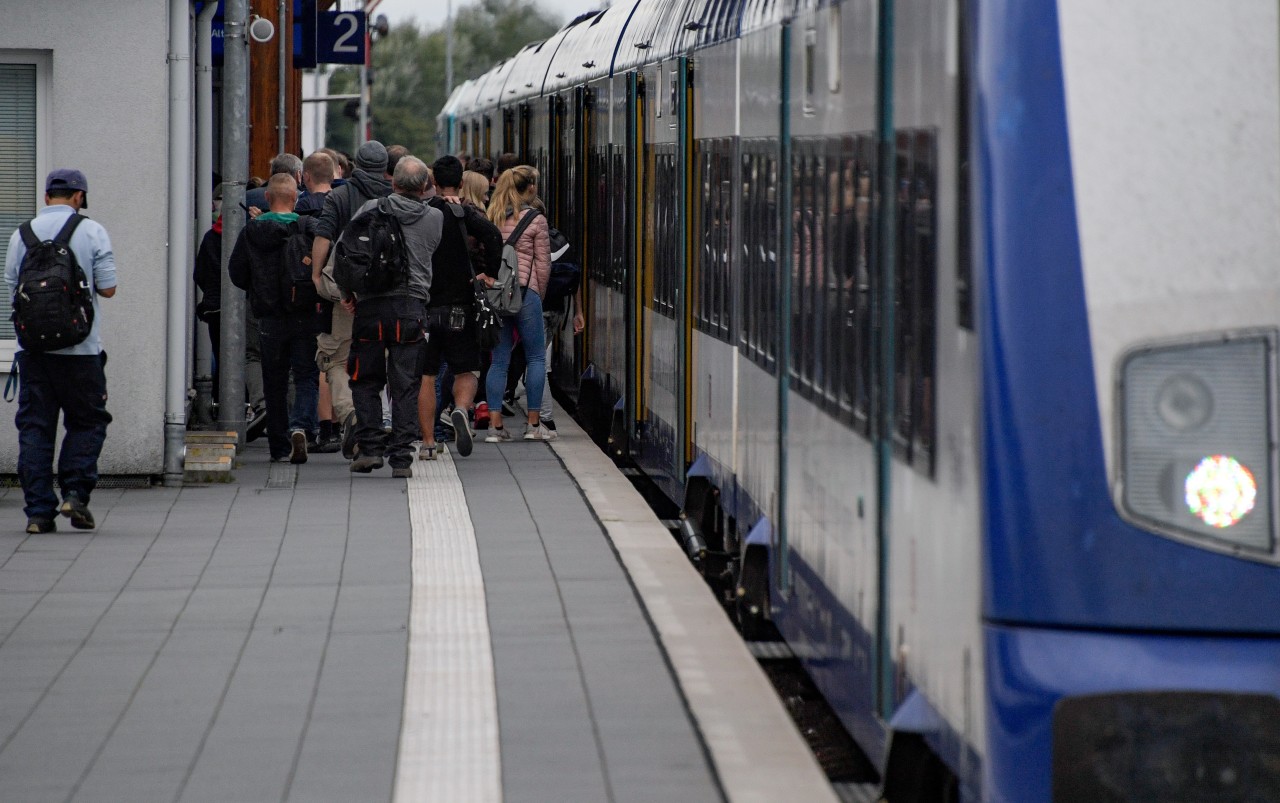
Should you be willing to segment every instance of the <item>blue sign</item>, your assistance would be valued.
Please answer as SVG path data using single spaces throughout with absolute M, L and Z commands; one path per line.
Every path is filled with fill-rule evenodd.
M 316 61 L 322 63 L 355 64 L 365 64 L 366 46 L 367 17 L 364 11 L 340 11 L 338 12 L 321 12 L 316 15 Z

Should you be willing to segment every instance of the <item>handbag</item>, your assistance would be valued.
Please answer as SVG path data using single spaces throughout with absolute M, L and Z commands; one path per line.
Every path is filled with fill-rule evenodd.
M 486 285 L 476 277 L 474 267 L 468 258 L 468 265 L 473 281 L 473 313 L 475 318 L 477 343 L 481 351 L 490 351 L 498 345 L 502 323 L 500 316 L 488 305 Z M 465 248 L 467 241 L 467 233 L 464 222 L 465 212 L 459 204 L 449 203 L 448 205 L 454 216 Z

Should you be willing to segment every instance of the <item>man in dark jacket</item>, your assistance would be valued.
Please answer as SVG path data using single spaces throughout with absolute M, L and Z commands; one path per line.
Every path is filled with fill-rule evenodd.
M 385 175 L 387 152 L 382 143 L 372 140 L 359 147 L 356 157 L 356 167 L 346 183 L 330 190 L 316 226 L 312 255 L 312 276 L 318 290 L 325 296 L 325 282 L 321 275 L 333 245 L 357 210 L 369 200 L 387 197 L 391 192 L 391 186 Z M 355 413 L 346 367 L 351 347 L 352 315 L 340 305 L 334 305 L 329 331 L 320 334 L 317 340 L 316 362 L 320 370 L 325 372 L 331 395 L 334 415 L 343 422 L 342 453 L 349 459 L 353 458 L 356 439 Z
M 354 217 L 375 213 L 378 208 L 392 215 L 399 225 L 407 258 L 407 274 L 398 286 L 385 293 L 362 295 L 353 302 L 345 299 L 341 305 L 354 312 L 353 339 L 347 366 L 358 425 L 359 456 L 351 463 L 351 472 L 367 473 L 383 466 L 385 456 L 392 466 L 394 478 L 410 477 L 414 442 L 417 436 L 417 401 L 420 389 L 424 310 L 430 299 L 433 254 L 440 241 L 443 221 L 441 213 L 421 202 L 432 184 L 426 165 L 415 157 L 405 156 L 397 164 L 392 182 L 394 193 L 389 198 L 366 201 Z M 381 393 L 384 385 L 389 385 L 392 414 L 392 432 L 389 438 L 381 426 Z
M 228 264 L 228 271 L 233 284 L 247 292 L 251 308 L 258 321 L 267 417 L 267 432 L 272 461 L 305 463 L 307 459 L 307 440 L 315 437 L 318 373 L 315 362 L 316 334 L 314 304 L 297 308 L 291 299 L 288 240 L 313 225 L 311 218 L 300 218 L 293 210 L 297 194 L 296 184 L 289 174 L 277 174 L 268 182 L 267 199 L 270 210 L 247 223 L 238 238 Z M 287 408 L 288 384 L 292 372 L 296 396 L 292 409 Z
M 454 373 L 453 391 L 454 409 L 451 414 L 457 450 L 461 456 L 468 456 L 472 449 L 472 438 L 468 423 L 477 387 L 477 378 L 481 365 L 473 308 L 475 273 L 496 276 L 500 266 L 503 241 L 498 228 L 476 207 L 462 204 L 459 194 L 463 170 L 459 159 L 447 154 L 432 165 L 438 195 L 428 201 L 428 205 L 441 211 L 445 223 L 440 243 L 432 259 L 432 279 L 427 317 L 429 332 L 423 359 L 424 380 L 417 404 L 424 442 L 420 457 L 435 460 L 437 447 L 434 435 L 436 416 L 436 378 L 444 361 Z M 472 266 L 468 239 L 474 239 L 483 253 L 483 264 Z

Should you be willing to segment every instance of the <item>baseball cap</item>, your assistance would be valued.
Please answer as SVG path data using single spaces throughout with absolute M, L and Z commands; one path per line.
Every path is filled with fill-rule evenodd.
M 85 200 L 83 206 L 87 209 L 87 198 L 88 186 L 86 176 L 79 170 L 67 168 L 59 168 L 50 172 L 46 178 L 45 189 L 46 193 L 56 190 L 77 190 L 85 192 Z

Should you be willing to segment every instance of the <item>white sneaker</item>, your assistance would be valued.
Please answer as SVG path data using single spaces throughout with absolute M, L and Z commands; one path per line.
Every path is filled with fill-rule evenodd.
M 485 443 L 500 443 L 512 441 L 512 436 L 505 426 L 502 428 L 490 428 L 485 438 Z
M 540 423 L 532 426 L 527 425 L 523 438 L 532 441 L 551 441 L 558 437 L 556 433 Z

